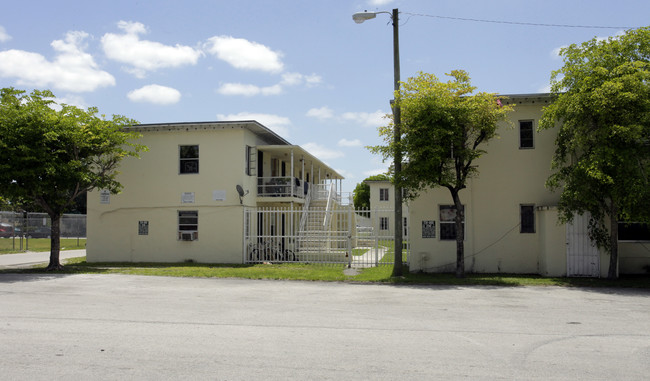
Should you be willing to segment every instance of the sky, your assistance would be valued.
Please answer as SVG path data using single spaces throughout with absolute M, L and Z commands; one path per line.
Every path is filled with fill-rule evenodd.
M 393 92 L 393 37 L 389 14 L 378 14 L 376 18 L 360 24 L 353 23 L 352 14 L 365 10 L 379 12 L 400 9 L 399 40 L 402 81 L 425 71 L 442 79 L 453 69 L 467 70 L 477 90 L 503 94 L 522 94 L 548 92 L 551 72 L 562 66 L 559 48 L 596 37 L 604 38 L 650 24 L 650 2 L 635 0 L 505 0 L 499 1 L 467 0 L 171 0 L 51 1 L 6 1 L 0 8 L 0 88 L 51 89 L 59 102 L 98 109 L 102 115 L 120 114 L 144 123 L 196 122 L 255 119 L 293 144 L 300 145 L 346 177 L 342 191 L 350 191 L 368 176 L 385 172 L 390 165 L 365 147 L 383 143 L 376 129 L 386 124 Z

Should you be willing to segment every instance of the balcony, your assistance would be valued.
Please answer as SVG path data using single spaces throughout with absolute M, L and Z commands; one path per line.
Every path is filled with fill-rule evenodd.
M 257 197 L 273 197 L 296 198 L 303 199 L 306 197 L 310 184 L 299 179 L 300 178 L 287 176 L 285 177 L 258 177 L 257 190 Z

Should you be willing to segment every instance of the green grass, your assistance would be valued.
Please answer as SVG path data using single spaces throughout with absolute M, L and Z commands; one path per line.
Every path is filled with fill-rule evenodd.
M 27 245 L 29 251 L 42 252 L 50 251 L 50 244 L 51 242 L 49 238 L 34 238 L 22 241 L 22 251 L 19 238 L 11 239 L 13 238 L 0 238 L 0 255 L 3 254 L 20 253 L 24 252 Z M 85 249 L 86 239 L 66 238 L 61 239 L 61 250 L 68 250 Z
M 74 274 L 78 273 L 93 274 L 123 274 L 182 277 L 226 278 L 320 281 L 377 283 L 381 284 L 465 286 L 506 286 L 510 287 L 525 286 L 596 287 L 639 288 L 650 289 L 650 275 L 640 276 L 628 276 L 615 280 L 588 278 L 550 278 L 533 275 L 484 274 L 469 274 L 464 278 L 457 278 L 452 274 L 437 274 L 409 273 L 406 266 L 403 277 L 392 277 L 392 266 L 388 265 L 365 269 L 361 269 L 359 275 L 345 275 L 346 265 L 292 264 L 281 264 L 227 265 L 190 263 L 174 264 L 148 263 L 87 263 L 84 258 L 76 258 L 67 261 L 61 273 Z M 0 273 L 45 273 L 44 264 L 37 268 L 18 270 L 0 270 Z

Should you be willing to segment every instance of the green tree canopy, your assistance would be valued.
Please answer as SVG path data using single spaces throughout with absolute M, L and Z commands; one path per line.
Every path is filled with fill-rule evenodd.
M 65 104 L 57 105 L 54 95 L 49 91 L 34 91 L 28 95 L 23 91 L 4 87 L 0 92 L 0 194 L 10 201 L 32 202 L 47 212 L 52 222 L 52 244 L 49 269 L 61 268 L 59 261 L 60 237 L 60 216 L 81 195 L 93 189 L 106 189 L 113 193 L 119 192 L 122 185 L 116 180 L 118 164 L 127 156 L 138 156 L 138 152 L 147 148 L 133 142 L 140 135 L 124 131 L 123 127 L 135 124 L 134 120 L 115 115 L 110 119 L 97 115 L 98 109 L 90 107 L 87 111 Z
M 496 136 L 497 122 L 506 118 L 507 112 L 512 110 L 511 106 L 502 106 L 495 95 L 482 92 L 474 93 L 476 88 L 472 86 L 468 72 L 456 70 L 447 75 L 451 78 L 448 82 L 442 82 L 432 74 L 422 73 L 403 83 L 400 90 L 396 95 L 396 101 L 401 109 L 401 141 L 397 145 L 393 139 L 394 124 L 380 128 L 380 134 L 384 137 L 385 145 L 372 147 L 373 152 L 382 154 L 384 158 L 393 157 L 398 148 L 403 154 L 405 162 L 399 178 L 395 179 L 404 188 L 408 189 L 408 198 L 415 198 L 421 192 L 431 188 L 444 187 L 449 190 L 457 211 L 463 210 L 459 192 L 466 187 L 467 179 L 478 174 L 473 162 L 486 152 L 479 146 Z M 457 248 L 456 275 L 460 277 L 464 276 L 464 232 L 462 228 L 463 218 L 462 213 L 456 213 L 455 223 Z
M 650 185 L 648 181 L 650 162 L 650 28 L 641 28 L 604 40 L 595 38 L 579 45 L 574 44 L 562 49 L 560 53 L 564 58 L 564 67 L 552 73 L 551 82 L 555 100 L 547 107 L 540 123 L 540 128 L 552 128 L 560 124 L 552 166 L 556 171 L 546 182 L 551 189 L 561 189 L 559 208 L 561 219 L 566 222 L 571 221 L 576 213 L 581 215 L 588 212 L 590 216 L 589 229 L 592 240 L 611 254 L 608 277 L 617 277 L 618 247 L 617 224 L 618 220 L 646 222 L 650 220 Z

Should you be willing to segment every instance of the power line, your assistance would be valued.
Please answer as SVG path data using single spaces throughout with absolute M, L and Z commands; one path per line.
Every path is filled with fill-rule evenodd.
M 478 19 L 446 16 L 423 14 L 402 12 L 407 15 L 435 18 L 454 20 L 486 23 L 505 24 L 516 25 L 531 26 L 550 27 L 573 28 L 598 29 L 635 29 L 638 27 L 622 26 L 608 26 L 580 25 L 558 24 L 533 23 L 527 22 L 505 21 Z

